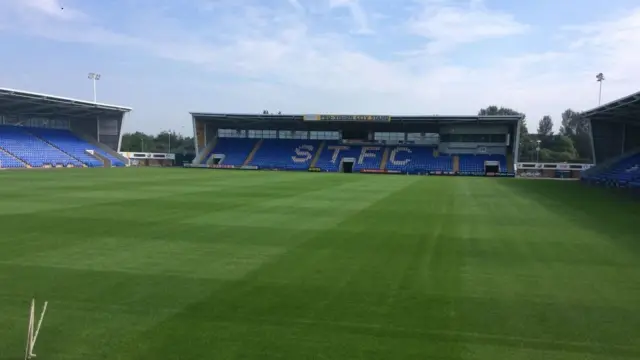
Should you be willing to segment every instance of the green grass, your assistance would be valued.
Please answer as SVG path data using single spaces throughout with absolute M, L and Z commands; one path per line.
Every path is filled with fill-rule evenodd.
M 0 359 L 21 359 L 24 345 L 29 299 L 49 300 L 49 308 L 35 351 L 42 359 L 461 359 L 493 360 L 510 359 L 640 359 L 640 204 L 574 182 L 497 179 L 158 169 L 78 169 L 74 170 L 0 172 Z

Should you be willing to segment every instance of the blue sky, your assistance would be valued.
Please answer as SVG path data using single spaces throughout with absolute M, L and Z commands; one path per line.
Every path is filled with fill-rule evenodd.
M 0 5 L 0 86 L 91 100 L 93 91 L 86 73 L 99 71 L 98 101 L 134 107 L 125 129 L 155 132 L 167 129 L 190 133 L 189 111 L 231 112 L 260 112 L 264 109 L 286 113 L 471 114 L 490 104 L 509 106 L 526 113 L 531 130 L 543 115 L 551 115 L 559 126 L 560 113 L 568 107 L 581 111 L 597 106 L 598 90 L 595 74 L 604 72 L 603 103 L 640 90 L 640 3 L 636 0 L 516 0 L 108 0 L 1 0 Z

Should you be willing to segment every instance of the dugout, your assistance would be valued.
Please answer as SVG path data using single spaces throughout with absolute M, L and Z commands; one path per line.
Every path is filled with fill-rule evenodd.
M 32 92 L 4 88 L 0 88 L 0 125 L 71 130 L 85 141 L 96 145 L 110 154 L 126 163 L 127 159 L 118 153 L 122 138 L 122 126 L 131 108 Z
M 568 179 L 580 179 L 582 172 L 592 167 L 592 164 L 562 163 L 546 163 L 524 162 L 522 163 L 518 163 L 516 167 L 516 174 L 521 177 L 530 178 L 545 178 Z
M 454 155 L 504 155 L 507 160 L 507 172 L 514 172 L 518 152 L 520 116 L 436 116 L 376 115 L 330 115 L 326 114 L 304 115 L 278 114 L 232 114 L 191 112 L 196 153 L 193 164 L 200 164 L 213 148 L 218 137 L 285 139 L 335 140 L 343 143 L 392 145 L 433 146 L 439 153 Z M 493 174 L 498 172 L 496 164 L 487 163 L 483 172 Z M 458 163 L 454 162 L 455 173 L 462 172 Z M 349 165 L 343 162 L 341 171 L 349 170 Z
M 168 167 L 173 166 L 176 159 L 175 154 L 167 153 L 153 153 L 131 152 L 120 152 L 120 154 L 128 159 L 131 166 L 154 167 Z

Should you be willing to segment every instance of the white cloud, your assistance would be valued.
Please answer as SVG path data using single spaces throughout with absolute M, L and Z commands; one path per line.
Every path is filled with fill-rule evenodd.
M 260 2 L 229 0 L 201 3 L 201 9 L 211 9 L 212 22 L 205 24 L 198 24 L 141 8 L 127 20 L 136 26 L 125 29 L 92 23 L 91 11 L 74 10 L 80 17 L 61 18 L 51 9 L 59 3 L 51 0 L 0 0 L 0 14 L 5 11 L 17 14 L 11 22 L 3 24 L 15 31 L 59 41 L 116 46 L 133 51 L 141 51 L 190 65 L 210 80 L 212 74 L 235 78 L 218 87 L 231 90 L 216 92 L 216 107 L 223 106 L 229 111 L 276 109 L 286 112 L 331 112 L 457 114 L 474 113 L 480 108 L 492 104 L 508 106 L 527 113 L 532 130 L 539 118 L 550 112 L 559 123 L 559 114 L 568 107 L 581 110 L 593 107 L 597 100 L 596 72 L 604 72 L 608 79 L 604 86 L 603 100 L 609 100 L 636 91 L 640 80 L 640 7 L 621 16 L 597 23 L 582 24 L 562 29 L 567 46 L 546 49 L 539 52 L 509 55 L 481 65 L 472 62 L 458 63 L 447 57 L 447 51 L 480 41 L 525 34 L 531 27 L 517 21 L 513 15 L 487 8 L 476 0 L 460 8 L 447 0 L 427 0 L 415 17 L 396 21 L 408 21 L 410 31 L 424 39 L 423 43 L 406 52 L 411 55 L 398 61 L 380 57 L 373 52 L 359 49 L 356 37 L 316 30 L 307 19 L 308 13 L 291 10 L 297 6 L 282 0 L 283 9 L 259 6 Z M 369 29 L 368 18 L 358 2 L 351 0 L 331 0 L 330 6 L 348 9 L 359 29 Z M 182 97 L 191 80 L 172 75 L 173 85 L 163 90 L 168 96 Z M 207 110 L 209 102 L 195 103 L 189 100 L 185 113 L 190 109 Z M 140 112 L 135 99 L 145 93 L 132 88 L 131 104 Z M 235 6 L 239 10 L 228 16 L 220 15 L 227 6 Z M 378 31 L 373 37 L 393 42 L 384 31 Z M 126 51 L 113 50 L 125 57 Z M 425 51 L 440 56 L 425 56 Z
M 22 0 L 14 2 L 21 10 L 30 10 L 33 14 L 33 12 L 53 18 L 61 20 L 77 20 L 85 17 L 85 13 L 73 8 L 67 8 L 58 0 Z M 5 0 L 10 2 L 13 0 Z
M 516 21 L 513 15 L 499 11 L 490 10 L 484 7 L 482 1 L 473 0 L 465 6 L 461 6 L 442 0 L 427 2 L 423 8 L 409 23 L 410 32 L 428 39 L 427 52 L 432 53 L 439 53 L 450 50 L 459 45 L 489 39 L 521 34 L 528 30 L 529 26 Z
M 302 5 L 299 1 L 300 0 L 287 0 L 289 4 L 297 10 L 300 11 L 304 11 L 304 7 Z
M 600 60 L 593 65 L 593 76 L 599 72 L 603 72 L 609 81 L 628 82 L 635 82 L 636 87 L 640 87 L 640 68 L 637 64 L 640 64 L 640 8 L 637 8 L 623 17 L 580 26 L 570 26 L 565 29 L 576 34 L 575 40 L 571 44 L 571 51 L 584 54 L 590 58 Z
M 329 6 L 332 8 L 346 8 L 349 10 L 353 20 L 356 25 L 355 31 L 360 34 L 369 34 L 373 32 L 370 26 L 368 17 L 364 9 L 358 0 L 329 0 Z

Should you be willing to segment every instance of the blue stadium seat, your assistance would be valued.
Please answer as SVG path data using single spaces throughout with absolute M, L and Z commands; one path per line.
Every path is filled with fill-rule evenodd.
M 479 154 L 477 155 L 459 155 L 459 172 L 464 173 L 485 173 L 485 161 L 499 161 L 499 172 L 507 172 L 506 157 L 503 155 L 499 155 Z
M 14 157 L 0 150 L 0 168 L 22 168 L 26 167 L 25 164 Z
M 388 170 L 397 171 L 414 174 L 434 171 L 449 172 L 453 171 L 453 164 L 451 156 L 444 154 L 434 155 L 435 148 L 422 146 L 398 146 L 390 148 L 389 157 L 386 168 Z
M 416 174 L 431 172 L 453 172 L 453 156 L 446 154 L 437 154 L 436 147 L 422 146 L 396 146 L 386 147 L 382 145 L 359 145 L 345 144 L 335 140 L 326 141 L 315 166 L 323 171 L 334 172 L 339 171 L 342 161 L 346 158 L 352 158 L 354 162 L 352 171 L 357 172 L 364 170 L 378 170 L 382 166 L 385 150 L 389 152 L 385 170 Z M 321 140 L 271 139 L 264 139 L 258 150 L 254 155 L 250 163 L 263 169 L 302 170 L 308 170 L 321 144 Z M 214 154 L 221 154 L 225 156 L 222 165 L 242 165 L 254 148 L 258 139 L 238 138 L 218 138 L 214 149 L 204 158 L 203 163 Z M 502 155 L 460 155 L 460 171 L 484 173 L 485 161 L 498 161 L 500 165 L 500 171 L 507 172 L 506 157 Z
M 343 159 L 348 158 L 353 158 L 354 162 L 352 170 L 355 172 L 365 169 L 379 169 L 384 149 L 384 146 L 379 146 L 343 145 L 336 141 L 331 141 L 326 144 L 315 166 L 324 171 L 335 172 L 339 171 L 340 165 Z
M 104 151 L 78 137 L 70 131 L 66 130 L 39 128 L 28 128 L 26 130 L 42 139 L 46 141 L 90 167 L 99 167 L 103 166 L 103 163 L 88 153 L 87 150 L 93 150 L 98 152 L 106 157 Z M 108 157 L 112 162 L 116 161 L 124 165 L 119 159 Z
M 265 139 L 250 164 L 263 169 L 305 170 L 309 168 L 314 157 L 319 147 L 321 142 L 317 140 L 296 140 L 274 139 Z
M 77 166 L 82 166 L 82 163 L 56 148 L 35 136 L 29 133 L 20 127 L 12 126 L 0 126 L 0 147 L 21 159 L 33 167 L 41 167 L 46 165 L 55 166 L 61 165 L 66 166 L 70 165 Z
M 253 149 L 258 139 L 238 138 L 218 138 L 214 149 L 204 158 L 203 163 L 204 163 L 214 154 L 223 154 L 225 157 L 221 164 L 228 165 L 243 165 L 245 161 Z
M 583 180 L 592 183 L 600 184 L 611 187 L 637 187 L 640 182 L 640 154 L 635 154 L 635 155 L 622 159 L 600 172 L 593 173 L 587 176 L 583 177 Z

